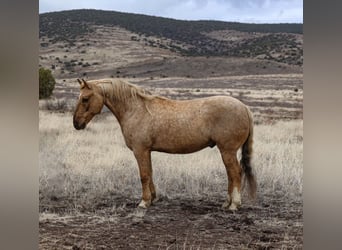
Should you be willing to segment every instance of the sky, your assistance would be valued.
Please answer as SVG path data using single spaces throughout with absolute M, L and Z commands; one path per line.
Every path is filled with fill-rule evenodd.
M 76 9 L 92 9 L 111 10 L 123 12 L 144 14 L 185 20 L 209 20 L 232 21 L 248 23 L 303 23 L 303 0 L 79 0 L 75 1 L 71 0 L 39 0 L 39 13 Z

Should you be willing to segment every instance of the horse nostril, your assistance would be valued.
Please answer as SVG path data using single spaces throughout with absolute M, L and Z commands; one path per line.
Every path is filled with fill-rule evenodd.
M 81 129 L 78 125 L 78 124 L 74 122 L 74 128 L 77 130 Z

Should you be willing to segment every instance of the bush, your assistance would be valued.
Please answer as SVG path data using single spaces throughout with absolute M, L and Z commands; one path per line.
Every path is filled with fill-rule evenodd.
M 43 109 L 49 110 L 52 111 L 63 111 L 67 110 L 68 106 L 66 100 L 64 99 L 58 99 L 54 100 L 48 99 L 43 105 Z
M 55 84 L 55 80 L 51 73 L 51 71 L 47 69 L 41 68 L 39 70 L 39 99 L 44 98 L 50 97 L 53 91 Z

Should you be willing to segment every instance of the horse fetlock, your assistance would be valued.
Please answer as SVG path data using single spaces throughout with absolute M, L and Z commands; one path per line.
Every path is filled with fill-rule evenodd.
M 138 207 L 143 208 L 148 208 L 151 204 L 151 200 L 145 201 L 146 200 L 141 200 L 141 201 L 138 206 Z
M 236 211 L 241 205 L 241 197 L 240 192 L 239 192 L 237 187 L 234 187 L 232 192 L 230 196 L 231 197 L 230 204 L 227 200 L 227 206 L 230 211 Z
M 240 193 L 236 187 L 234 187 L 231 195 L 231 202 L 235 204 L 240 206 L 241 204 L 241 197 Z
M 151 201 L 155 201 L 157 197 L 156 192 L 151 192 Z

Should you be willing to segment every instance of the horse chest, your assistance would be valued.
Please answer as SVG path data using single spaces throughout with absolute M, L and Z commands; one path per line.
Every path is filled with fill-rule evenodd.
M 149 130 L 144 127 L 140 126 L 137 126 L 133 127 L 122 127 L 122 131 L 125 142 L 128 148 L 132 149 L 136 147 L 141 147 L 141 146 L 145 147 L 149 147 L 151 143 L 151 140 Z

